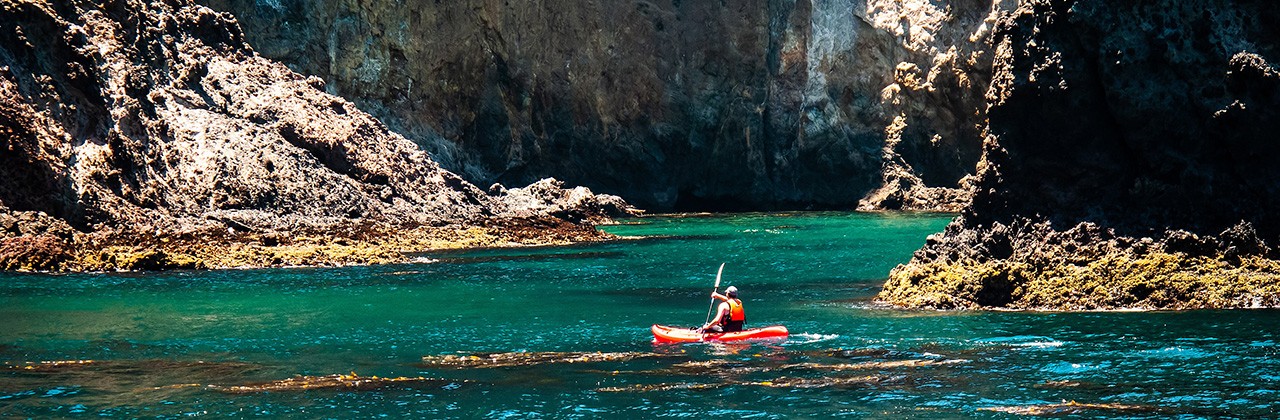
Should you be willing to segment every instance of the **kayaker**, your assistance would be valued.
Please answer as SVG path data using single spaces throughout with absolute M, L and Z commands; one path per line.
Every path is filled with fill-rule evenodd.
M 701 328 L 702 331 L 711 332 L 734 332 L 743 330 L 745 322 L 745 312 L 741 300 L 738 299 L 738 289 L 734 286 L 730 286 L 725 291 L 725 296 L 713 291 L 710 297 L 722 301 L 716 313 L 715 318 Z

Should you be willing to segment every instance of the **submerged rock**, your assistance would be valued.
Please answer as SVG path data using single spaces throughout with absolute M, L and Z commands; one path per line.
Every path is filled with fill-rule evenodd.
M 375 376 L 359 376 L 353 372 L 349 374 L 340 374 L 321 376 L 300 376 L 270 382 L 228 386 L 210 385 L 209 389 L 232 394 L 242 394 L 266 392 L 279 392 L 306 391 L 320 389 L 330 389 L 342 391 L 364 391 L 381 389 L 392 386 L 415 386 L 436 385 L 440 383 L 451 384 L 456 384 L 456 381 L 451 381 L 421 377 L 401 377 L 387 378 Z
M 640 359 L 674 357 L 679 355 L 643 352 L 510 352 L 506 353 L 488 353 L 456 355 L 423 356 L 420 367 L 481 368 L 489 368 L 545 365 L 546 364 L 620 362 Z

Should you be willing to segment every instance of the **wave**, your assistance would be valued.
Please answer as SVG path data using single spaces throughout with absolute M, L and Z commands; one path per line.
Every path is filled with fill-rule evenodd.
M 1010 336 L 1008 337 L 997 337 L 978 339 L 973 341 L 982 344 L 1029 348 L 1045 348 L 1060 347 L 1066 343 L 1049 337 L 1041 336 Z

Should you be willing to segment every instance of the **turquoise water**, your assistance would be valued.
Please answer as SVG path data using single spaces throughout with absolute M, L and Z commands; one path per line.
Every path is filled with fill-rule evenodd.
M 364 267 L 77 275 L 0 274 L 0 416 L 7 417 L 244 417 L 363 418 L 379 416 L 442 418 L 704 417 L 1005 418 L 1020 410 L 1089 417 L 1276 417 L 1280 408 L 1280 310 L 1137 313 L 1047 313 L 906 311 L 881 308 L 870 302 L 889 270 L 946 225 L 947 217 L 822 213 L 643 218 L 606 230 L 639 239 L 583 246 L 428 254 L 417 264 Z M 722 286 L 735 285 L 742 291 L 750 325 L 784 324 L 794 333 L 788 340 L 737 344 L 654 345 L 650 324 L 695 325 L 705 321 L 716 267 L 727 262 Z M 424 378 L 349 388 L 231 392 L 229 387 L 355 372 L 358 376 Z M 31 366 L 30 362 L 75 360 L 90 363 Z M 445 356 L 474 356 L 467 364 Z

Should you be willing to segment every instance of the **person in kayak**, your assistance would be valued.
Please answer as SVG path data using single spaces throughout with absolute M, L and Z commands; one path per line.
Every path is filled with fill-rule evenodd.
M 741 301 L 738 297 L 738 291 L 736 287 L 730 286 L 725 291 L 725 296 L 713 291 L 710 297 L 722 301 L 717 311 L 716 317 L 699 330 L 706 332 L 715 332 L 717 333 L 743 331 L 745 322 L 745 312 Z

